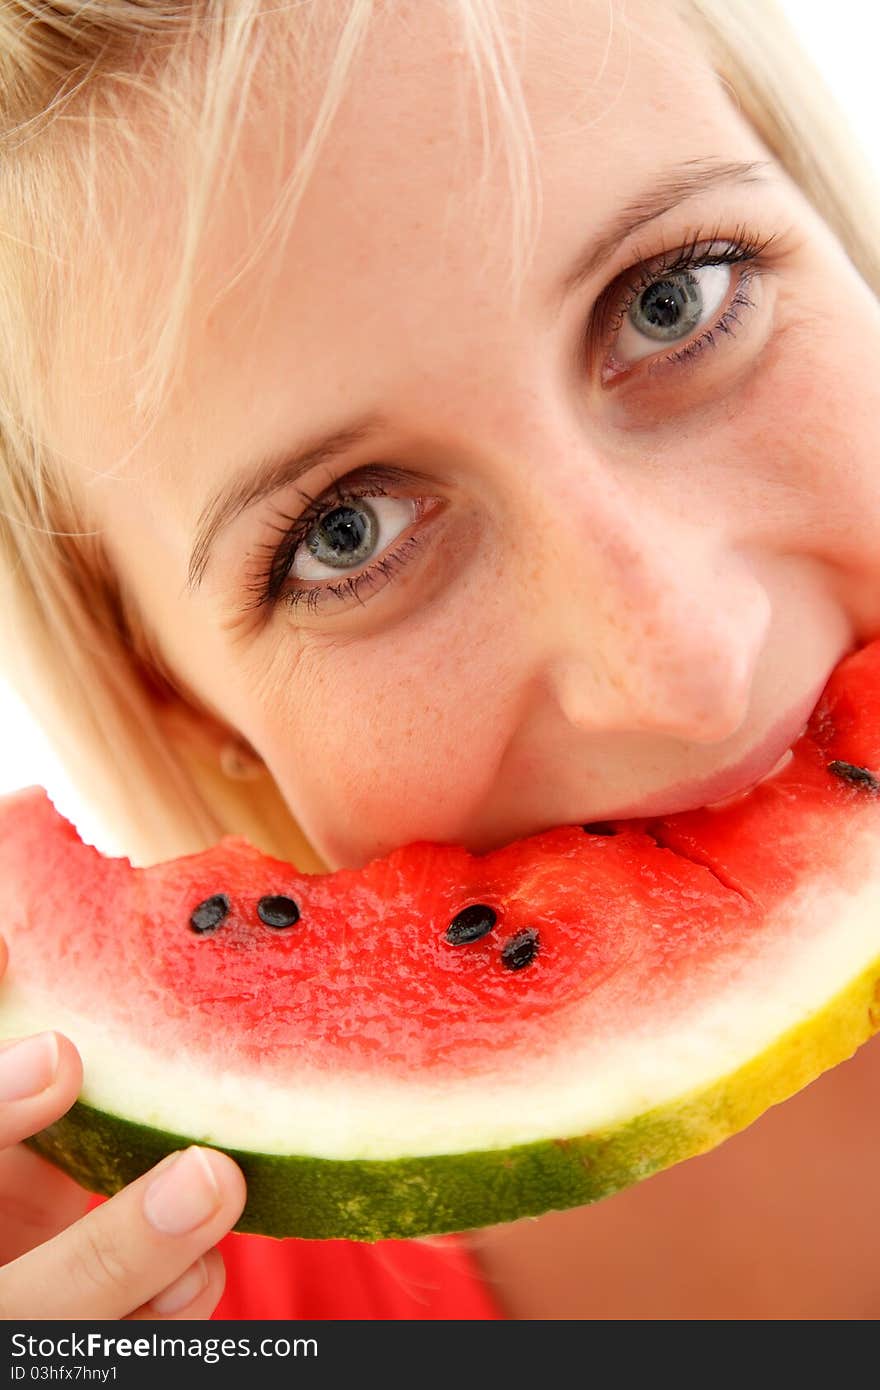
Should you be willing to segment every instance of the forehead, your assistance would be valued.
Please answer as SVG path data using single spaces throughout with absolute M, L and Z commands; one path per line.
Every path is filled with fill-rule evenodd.
M 233 177 L 215 205 L 199 253 L 190 327 L 176 385 L 154 429 L 141 441 L 131 422 L 131 386 L 106 335 L 137 341 L 136 304 L 149 303 L 154 270 L 170 250 L 173 159 L 156 162 L 154 181 L 120 219 L 118 256 L 131 269 L 130 298 L 121 292 L 93 356 L 77 345 L 77 395 L 101 404 L 63 437 L 62 455 L 86 468 L 96 491 L 132 496 L 168 527 L 189 527 L 223 472 L 339 418 L 391 409 L 401 431 L 419 429 L 451 391 L 463 421 L 470 406 L 491 396 L 493 378 L 512 369 L 535 381 L 528 348 L 551 330 L 559 307 L 549 289 L 594 230 L 667 166 L 721 154 L 749 157 L 766 154 L 733 110 L 691 32 L 664 3 L 555 0 L 522 6 L 522 24 L 505 30 L 534 144 L 530 163 L 502 115 L 490 63 L 479 80 L 454 5 L 392 5 L 381 8 L 365 37 L 288 235 L 274 240 L 228 290 L 230 276 L 247 258 L 293 164 L 279 168 L 279 147 L 301 157 L 304 137 L 272 126 L 280 118 L 307 133 L 321 95 L 319 80 L 305 115 L 288 93 L 277 117 L 272 90 L 261 89 L 245 119 Z M 514 188 L 528 202 L 530 185 L 539 191 L 539 232 L 522 299 L 514 310 L 507 277 L 518 228 Z M 150 253 L 125 260 L 127 247 L 145 246 Z M 96 457 L 107 463 L 107 478 L 94 478 Z

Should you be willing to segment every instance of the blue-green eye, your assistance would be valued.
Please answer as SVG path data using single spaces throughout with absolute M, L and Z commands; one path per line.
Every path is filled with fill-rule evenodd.
M 255 581 L 248 586 L 255 595 L 248 609 L 283 603 L 291 609 L 302 607 L 309 614 L 350 601 L 364 602 L 363 595 L 383 587 L 423 545 L 431 524 L 428 518 L 444 508 L 440 499 L 412 492 L 414 484 L 433 481 L 426 476 L 378 462 L 357 469 L 316 496 L 307 498 L 308 504 L 297 517 L 281 512 L 272 528 L 279 538 L 257 548 L 263 558 Z
M 775 234 L 761 240 L 742 227 L 734 238 L 724 239 L 716 235 L 706 241 L 699 235 L 683 248 L 638 265 L 604 292 L 601 331 L 607 356 L 601 375 L 606 383 L 644 359 L 656 355 L 673 363 L 694 357 L 706 346 L 716 346 L 716 333 L 733 337 L 741 320 L 739 311 L 755 309 L 747 289 L 759 279 L 766 266 L 765 253 L 777 239 Z
M 732 278 L 730 265 L 708 265 L 663 276 L 640 291 L 631 304 L 615 342 L 615 356 L 622 362 L 633 362 L 649 355 L 667 343 L 681 343 L 701 328 L 711 326 L 716 315 L 727 297 Z
M 375 559 L 384 552 L 415 519 L 417 514 L 417 499 L 381 496 L 355 498 L 330 504 L 313 524 L 292 557 L 289 578 L 308 581 L 320 581 L 342 571 L 353 571 Z

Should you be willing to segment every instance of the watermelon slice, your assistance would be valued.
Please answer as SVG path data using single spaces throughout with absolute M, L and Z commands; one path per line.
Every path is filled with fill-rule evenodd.
M 284 1236 L 373 1240 L 461 1230 L 594 1201 L 715 1145 L 855 1051 L 880 1025 L 880 646 L 877 640 L 840 662 L 787 763 L 770 779 L 720 808 L 543 832 L 479 857 L 452 845 L 414 843 L 356 870 L 309 876 L 231 836 L 206 851 L 140 870 L 84 844 L 38 786 L 0 800 L 0 892 L 11 963 L 0 993 L 0 1038 L 56 1027 L 74 1040 L 84 1059 L 84 1092 L 67 1115 L 31 1142 L 94 1191 L 113 1192 L 173 1149 L 197 1140 L 229 1151 L 246 1172 L 249 1196 L 239 1229 Z

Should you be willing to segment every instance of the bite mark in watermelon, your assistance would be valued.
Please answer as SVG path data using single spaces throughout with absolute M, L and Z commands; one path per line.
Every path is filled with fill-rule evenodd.
M 776 775 L 727 805 L 656 818 L 557 828 L 476 857 L 460 847 L 417 842 L 359 869 L 310 876 L 230 835 L 206 851 L 142 869 L 86 846 L 38 786 L 0 799 L 0 891 L 11 965 L 0 989 L 0 1038 L 55 1027 L 74 1040 L 84 1059 L 84 1091 L 70 1112 L 31 1143 L 90 1189 L 111 1194 L 173 1149 L 201 1141 L 232 1153 L 248 1177 L 248 1202 L 238 1228 L 281 1236 L 374 1240 L 461 1230 L 591 1202 L 714 1146 L 854 1052 L 880 1024 L 880 640 L 847 657 L 833 673 L 805 731 Z

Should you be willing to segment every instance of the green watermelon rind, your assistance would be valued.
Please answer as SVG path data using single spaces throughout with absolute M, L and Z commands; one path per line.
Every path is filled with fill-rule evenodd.
M 272 1236 L 366 1241 L 427 1236 L 462 1231 L 595 1202 L 686 1159 L 708 1151 L 751 1124 L 768 1108 L 787 1099 L 825 1071 L 847 1059 L 880 1028 L 880 956 L 831 1000 L 780 1036 L 761 1053 L 716 1082 L 610 1128 L 585 1135 L 536 1141 L 502 1148 L 384 1160 L 326 1158 L 253 1152 L 217 1145 L 240 1165 L 249 1186 L 247 1203 L 235 1230 Z M 213 1147 L 210 1135 L 179 1135 L 133 1122 L 78 1101 L 65 1116 L 27 1142 L 91 1191 L 112 1195 L 170 1153 L 197 1142 Z

